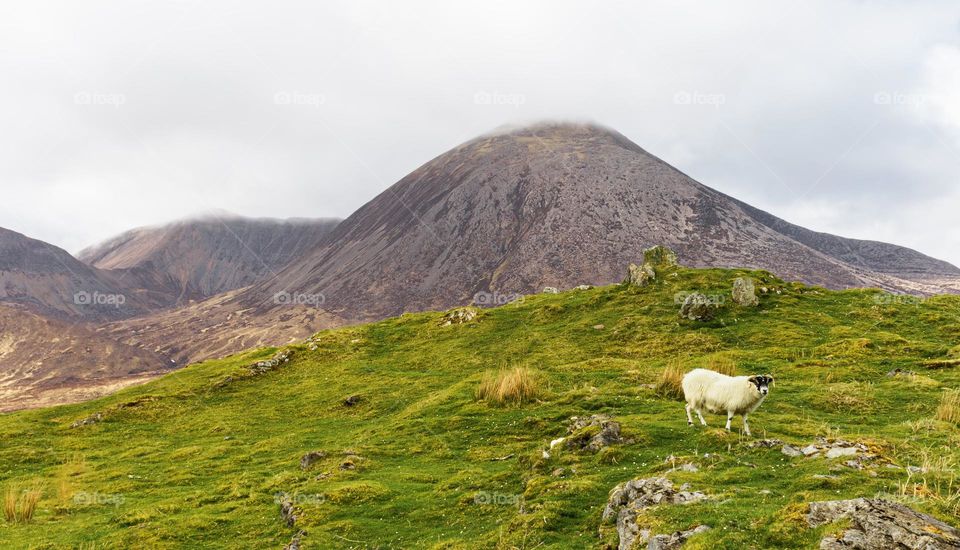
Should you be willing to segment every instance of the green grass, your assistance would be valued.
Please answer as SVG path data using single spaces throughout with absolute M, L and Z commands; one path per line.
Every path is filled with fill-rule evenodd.
M 668 269 L 648 288 L 613 286 L 534 297 L 484 312 L 472 323 L 442 327 L 439 313 L 410 314 L 376 323 L 321 332 L 308 344 L 293 346 L 290 362 L 256 376 L 246 366 L 277 351 L 265 349 L 191 366 L 150 383 L 93 402 L 0 415 L 0 487 L 45 487 L 30 522 L 0 522 L 0 548 L 281 548 L 302 528 L 303 548 L 598 548 L 616 539 L 609 525 L 599 538 L 600 516 L 610 488 L 630 478 L 664 474 L 713 497 L 702 504 L 650 509 L 645 516 L 663 533 L 704 523 L 714 529 L 691 540 L 687 548 L 815 547 L 826 528 L 807 530 L 801 520 L 805 501 L 885 495 L 955 524 L 960 506 L 955 464 L 960 464 L 960 433 L 955 423 L 936 419 L 942 396 L 960 382 L 958 368 L 926 368 L 923 363 L 956 357 L 960 339 L 960 297 L 935 297 L 916 304 L 885 303 L 874 290 L 831 291 L 778 281 L 763 271 Z M 777 380 L 769 398 L 750 420 L 755 437 L 774 437 L 802 445 L 819 435 L 869 442 L 897 465 L 927 466 L 925 474 L 883 467 L 858 472 L 823 459 L 789 459 L 776 449 L 748 448 L 749 438 L 719 430 L 726 419 L 711 415 L 709 429 L 687 427 L 682 402 L 654 391 L 664 368 L 679 362 L 688 367 L 735 364 L 737 374 L 771 373 Z M 617 417 L 629 442 L 595 455 L 562 450 L 545 459 L 540 455 L 551 439 L 565 435 L 568 417 L 602 412 Z M 708 324 L 679 319 L 674 295 L 681 291 L 728 292 L 735 277 L 749 274 L 762 286 L 783 290 L 762 295 L 759 308 L 744 309 L 728 302 Z M 484 373 L 520 366 L 536 370 L 538 398 L 512 406 L 476 399 Z M 275 494 L 288 492 L 299 510 L 296 527 L 285 526 Z M 669 455 L 698 463 L 700 471 L 667 473 Z M 306 471 L 299 469 L 300 456 L 315 449 L 328 453 Z M 73 429 L 71 423 L 100 412 L 102 421 Z M 917 376 L 884 376 L 897 367 L 917 372 Z M 343 400 L 355 394 L 362 398 L 350 407 Z M 830 472 L 838 479 L 813 478 Z

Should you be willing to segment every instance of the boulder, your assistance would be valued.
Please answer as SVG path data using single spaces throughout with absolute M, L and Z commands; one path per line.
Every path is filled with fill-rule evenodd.
M 644 264 L 648 264 L 655 268 L 677 266 L 677 257 L 675 252 L 668 248 L 660 245 L 658 245 L 644 250 Z
M 618 485 L 612 490 L 602 516 L 604 523 L 615 519 L 619 540 L 619 550 L 628 550 L 637 542 L 645 544 L 652 539 L 651 530 L 637 525 L 638 511 L 660 504 L 687 504 L 700 501 L 708 497 L 703 493 L 689 491 L 686 484 L 677 489 L 669 479 L 661 477 L 655 478 L 634 479 Z M 660 546 L 657 548 L 674 548 L 677 546 Z M 674 536 L 669 534 L 668 540 Z
M 293 527 L 297 519 L 294 503 L 291 497 L 288 493 L 281 493 L 277 495 L 276 500 L 280 506 L 280 515 L 286 526 Z
M 542 292 L 544 293 L 551 294 L 558 294 L 559 292 L 558 288 L 548 286 L 543 288 Z
M 577 286 L 576 285 L 575 289 L 580 291 L 589 290 L 593 288 L 593 285 L 582 284 Z
M 292 355 L 292 350 L 280 350 L 270 359 L 256 362 L 248 367 L 253 374 L 262 374 L 288 362 Z
M 603 448 L 622 441 L 620 424 L 607 415 L 598 414 L 587 417 L 572 417 L 568 430 L 569 436 L 565 439 L 567 449 L 586 450 L 592 452 L 597 452 Z
M 98 412 L 97 413 L 82 419 L 76 421 L 72 423 L 70 427 L 73 428 L 94 424 L 100 422 L 103 418 L 102 413 Z
M 284 550 L 301 550 L 301 538 L 307 534 L 302 530 L 295 534 L 289 544 L 285 545 Z
M 306 453 L 301 459 L 300 462 L 300 468 L 303 470 L 307 470 L 314 463 L 326 458 L 327 455 L 324 451 L 317 450 Z
M 458 324 L 463 324 L 471 322 L 477 317 L 479 310 L 474 307 L 467 306 L 453 309 L 445 313 L 440 323 L 441 326 L 448 326 Z
M 854 549 L 865 550 L 884 550 L 892 548 L 912 548 L 928 550 L 953 549 L 960 548 L 960 530 L 927 515 L 919 513 L 904 505 L 879 499 L 858 498 L 849 500 L 826 501 L 810 503 L 806 518 L 809 527 L 817 527 L 843 519 L 849 520 L 849 526 L 843 532 L 825 536 L 820 543 L 820 548 L 826 550 Z
M 697 527 L 683 531 L 678 531 L 669 535 L 656 535 L 650 538 L 647 545 L 647 550 L 674 550 L 679 548 L 686 542 L 689 537 L 702 532 L 710 530 L 710 527 L 706 525 L 699 525 Z
M 655 271 L 651 265 L 646 263 L 642 264 L 641 266 L 631 263 L 628 267 L 628 272 L 626 280 L 624 282 L 630 285 L 642 287 L 651 283 L 656 277 Z
M 756 295 L 755 287 L 752 279 L 748 277 L 739 277 L 734 280 L 732 292 L 732 298 L 734 302 L 742 306 L 750 307 L 758 305 L 759 301 Z
M 363 401 L 363 397 L 360 395 L 351 395 L 343 400 L 343 405 L 347 407 L 351 407 L 355 406 L 359 404 Z
M 708 321 L 714 318 L 718 309 L 717 304 L 702 293 L 690 293 L 684 300 L 680 308 L 680 316 L 687 319 L 695 321 Z

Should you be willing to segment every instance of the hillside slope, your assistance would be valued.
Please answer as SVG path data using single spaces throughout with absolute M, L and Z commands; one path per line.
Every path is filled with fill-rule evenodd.
M 141 382 L 167 371 L 175 365 L 163 354 L 127 345 L 99 335 L 84 325 L 36 314 L 24 308 L 0 305 L 0 412 L 27 406 L 34 407 L 93 398 L 129 385 Z
M 960 296 L 905 300 L 871 290 L 830 291 L 780 282 L 765 272 L 669 268 L 648 288 L 615 286 L 525 297 L 521 302 L 481 312 L 473 321 L 443 327 L 444 313 L 415 313 L 366 325 L 323 331 L 306 343 L 287 348 L 290 359 L 271 367 L 250 367 L 274 355 L 273 348 L 191 366 L 154 381 L 94 402 L 0 415 L 0 485 L 25 487 L 47 479 L 32 522 L 0 526 L 0 544 L 12 548 L 91 545 L 164 548 L 280 547 L 300 535 L 301 548 L 608 548 L 617 544 L 617 530 L 600 516 L 612 487 L 629 479 L 663 475 L 710 497 L 691 505 L 662 505 L 646 510 L 640 520 L 662 534 L 704 524 L 713 528 L 692 538 L 687 548 L 810 548 L 845 526 L 806 527 L 806 502 L 880 495 L 956 524 L 960 506 L 955 467 L 960 458 L 958 425 L 937 418 L 942 395 L 960 384 L 955 358 L 960 340 Z M 689 368 L 733 363 L 741 374 L 771 372 L 777 380 L 769 399 L 750 417 L 754 438 L 718 430 L 724 419 L 710 415 L 711 428 L 687 427 L 681 403 L 654 388 L 666 366 Z M 725 301 L 713 322 L 680 320 L 675 296 L 695 290 L 727 297 L 734 277 L 747 274 L 768 290 L 754 309 Z M 596 453 L 562 447 L 543 457 L 550 440 L 564 436 L 571 416 L 608 414 L 621 423 L 624 440 Z M 474 397 L 485 372 L 523 365 L 535 370 L 540 397 L 521 406 L 500 406 Z M 777 438 L 801 448 L 819 437 L 860 443 L 876 457 L 859 459 L 788 457 L 777 448 L 751 446 L 758 438 Z M 293 505 L 293 524 L 280 517 L 283 501 Z M 300 460 L 309 451 L 324 451 L 304 470 Z M 889 376 L 896 369 L 917 373 Z

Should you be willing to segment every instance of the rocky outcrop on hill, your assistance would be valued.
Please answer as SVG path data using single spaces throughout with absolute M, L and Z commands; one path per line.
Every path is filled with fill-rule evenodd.
M 809 527 L 816 527 L 843 519 L 849 520 L 850 525 L 840 533 L 828 535 L 821 540 L 820 548 L 824 550 L 887 550 L 893 548 L 935 550 L 960 549 L 960 530 L 928 515 L 919 513 L 901 504 L 879 499 L 858 498 L 850 500 L 827 501 L 810 503 L 807 518 Z

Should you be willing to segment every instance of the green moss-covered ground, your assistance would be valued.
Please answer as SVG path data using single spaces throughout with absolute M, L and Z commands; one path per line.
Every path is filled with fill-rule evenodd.
M 831 291 L 778 281 L 763 271 L 663 269 L 655 283 L 645 288 L 615 286 L 534 296 L 483 313 L 469 324 L 440 327 L 441 313 L 410 314 L 376 323 L 321 332 L 308 344 L 291 346 L 291 361 L 255 377 L 246 366 L 275 355 L 271 348 L 191 366 L 149 383 L 94 402 L 0 415 L 0 488 L 42 485 L 43 495 L 31 523 L 0 523 L 0 548 L 281 548 L 301 529 L 303 548 L 598 548 L 616 541 L 615 530 L 600 521 L 609 490 L 627 479 L 662 474 L 712 496 L 697 505 L 651 508 L 644 519 L 664 533 L 705 523 L 714 529 L 690 540 L 688 548 L 816 547 L 827 527 L 809 531 L 801 520 L 805 501 L 882 495 L 958 525 L 960 437 L 957 426 L 934 419 L 942 392 L 960 383 L 960 368 L 927 368 L 924 363 L 957 357 L 960 341 L 960 297 L 942 296 L 919 301 L 898 299 L 874 290 Z M 680 360 L 691 368 L 733 359 L 740 374 L 771 373 L 777 378 L 770 397 L 751 418 L 753 439 L 720 430 L 725 419 L 711 415 L 709 429 L 687 427 L 681 402 L 658 396 L 652 388 L 667 363 Z M 788 458 L 777 449 L 749 448 L 750 440 L 767 436 L 803 446 L 821 435 L 868 443 L 884 455 L 877 466 L 858 471 L 841 465 L 842 460 Z M 616 417 L 630 441 L 596 454 L 562 451 L 545 460 L 540 454 L 550 440 L 565 434 L 568 417 L 602 412 Z M 535 369 L 546 390 L 538 403 L 502 407 L 476 401 L 474 393 L 485 371 L 521 365 Z M 728 296 L 734 277 L 748 274 L 768 290 L 755 309 L 725 303 L 716 319 L 703 324 L 678 318 L 675 295 L 694 290 Z M 291 494 L 299 516 L 295 527 L 284 525 L 276 494 Z M 670 456 L 699 465 L 698 472 L 668 472 Z M 300 456 L 315 449 L 328 454 L 306 471 L 300 470 Z M 73 429 L 70 424 L 100 412 L 103 420 Z M 895 368 L 917 372 L 916 376 L 885 376 Z M 361 397 L 353 407 L 342 402 L 353 394 Z M 908 464 L 926 468 L 922 473 L 907 473 Z

